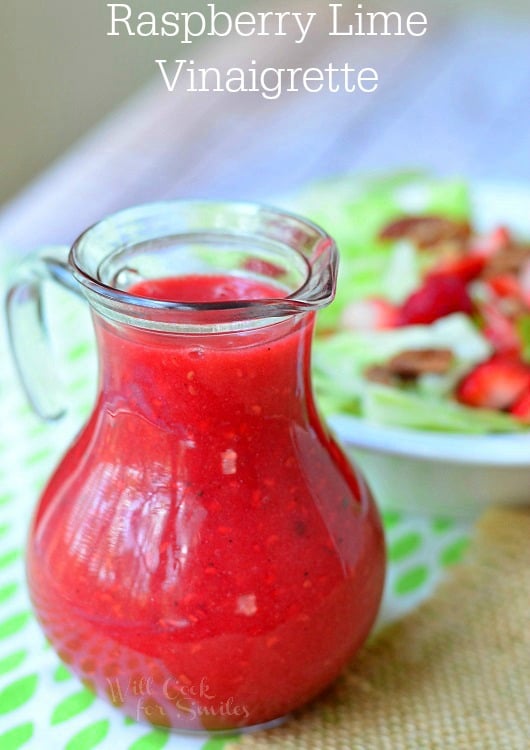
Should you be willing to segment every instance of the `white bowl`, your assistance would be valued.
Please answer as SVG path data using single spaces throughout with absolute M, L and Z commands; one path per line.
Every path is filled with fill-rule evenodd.
M 327 420 L 348 453 L 363 471 L 378 502 L 382 508 L 434 514 L 442 516 L 472 518 L 491 505 L 502 504 L 528 504 L 530 500 L 530 434 L 509 434 L 482 436 L 470 435 L 452 435 L 380 426 L 355 417 L 337 416 Z

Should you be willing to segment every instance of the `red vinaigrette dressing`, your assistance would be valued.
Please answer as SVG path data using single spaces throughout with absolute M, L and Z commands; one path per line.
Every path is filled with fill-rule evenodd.
M 98 401 L 92 417 L 48 485 L 35 519 L 27 571 L 35 605 L 46 633 L 63 659 L 87 684 L 136 719 L 178 729 L 229 729 L 260 724 L 279 718 L 316 696 L 334 679 L 365 638 L 377 613 L 383 584 L 384 550 L 382 531 L 368 489 L 319 421 L 309 383 L 309 363 L 314 314 L 294 315 L 246 332 L 214 334 L 169 334 L 133 329 L 94 315 L 102 365 Z M 276 286 L 234 276 L 188 276 L 141 281 L 129 290 L 132 295 L 187 302 L 274 298 L 284 295 Z

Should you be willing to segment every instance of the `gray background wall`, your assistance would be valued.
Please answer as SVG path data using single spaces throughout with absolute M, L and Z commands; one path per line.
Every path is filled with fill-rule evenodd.
M 9 197 L 156 72 L 153 60 L 161 55 L 172 57 L 178 48 L 174 39 L 106 37 L 109 24 L 108 0 L 0 0 L 0 204 Z M 414 7 L 426 9 L 429 2 L 459 11 L 474 7 L 481 10 L 494 5 L 505 13 L 521 13 L 521 23 L 530 23 L 530 0 L 417 0 Z M 190 10 L 207 6 L 205 0 L 128 0 L 135 12 L 151 9 L 162 10 Z M 216 0 L 216 8 L 229 9 L 254 7 L 264 9 L 278 8 L 291 9 L 297 4 L 295 0 Z M 387 0 L 386 4 L 396 8 L 403 0 Z M 373 0 L 364 0 L 365 9 Z
M 0 203 L 11 195 L 114 107 L 155 74 L 153 60 L 161 55 L 174 56 L 177 48 L 175 40 L 158 38 L 106 37 L 110 17 L 105 0 L 0 0 Z M 206 4 L 183 0 L 127 0 L 133 11 L 152 10 L 190 10 Z M 219 9 L 253 5 L 235 0 L 222 0 L 215 3 Z

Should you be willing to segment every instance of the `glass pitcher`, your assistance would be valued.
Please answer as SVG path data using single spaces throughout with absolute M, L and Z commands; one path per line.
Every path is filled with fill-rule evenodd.
M 82 295 L 90 305 L 99 351 L 99 386 L 94 411 L 48 483 L 34 516 L 28 542 L 27 567 L 31 598 L 44 631 L 63 660 L 87 684 L 135 719 L 183 731 L 219 731 L 273 724 L 321 692 L 333 680 L 367 636 L 379 607 L 384 577 L 384 545 L 380 521 L 368 489 L 321 422 L 311 390 L 310 355 L 315 312 L 333 299 L 338 255 L 333 241 L 321 229 L 293 215 L 249 204 L 178 202 L 153 204 L 124 211 L 92 227 L 77 240 L 68 255 L 41 255 L 24 266 L 7 299 L 11 343 L 21 380 L 36 410 L 47 419 L 62 414 L 61 394 L 57 392 L 41 309 L 43 280 L 52 279 Z

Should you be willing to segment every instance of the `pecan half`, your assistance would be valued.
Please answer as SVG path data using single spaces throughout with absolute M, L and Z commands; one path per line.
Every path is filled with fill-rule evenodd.
M 487 279 L 502 275 L 518 275 L 525 265 L 530 259 L 530 245 L 516 244 L 512 244 L 506 248 L 498 251 L 487 262 L 481 274 L 482 278 Z
M 473 233 L 470 225 L 467 221 L 454 221 L 441 216 L 428 215 L 424 216 L 414 216 L 402 217 L 387 224 L 379 233 L 379 239 L 393 241 L 404 239 L 409 240 L 418 247 L 422 249 L 431 248 L 441 245 L 453 244 L 458 245 L 465 245 Z
M 453 353 L 450 349 L 438 348 L 430 349 L 416 349 L 406 350 L 396 355 L 390 359 L 386 365 L 386 369 L 393 375 L 397 376 L 404 379 L 414 379 L 425 374 L 444 374 L 449 371 L 454 362 L 454 357 Z
M 371 382 L 377 383 L 383 385 L 390 385 L 388 386 L 396 385 L 397 379 L 395 375 L 386 367 L 383 365 L 374 365 L 367 368 L 364 373 L 364 377 Z

